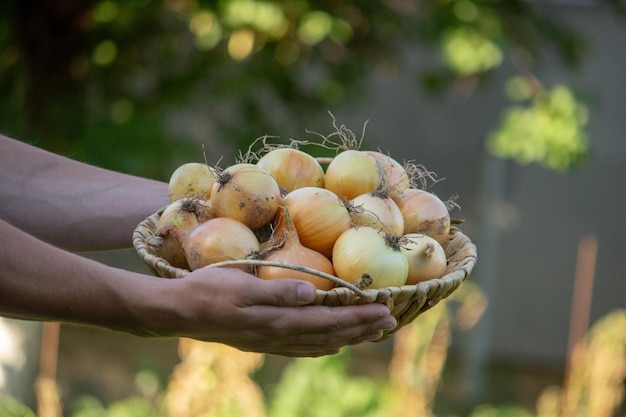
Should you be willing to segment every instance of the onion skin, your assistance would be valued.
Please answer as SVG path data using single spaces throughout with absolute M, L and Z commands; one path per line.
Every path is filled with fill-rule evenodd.
M 324 187 L 324 173 L 323 169 L 317 160 L 312 156 L 300 150 L 292 148 L 280 148 L 272 150 L 266 154 L 255 164 L 271 174 L 280 186 L 284 188 L 287 193 L 295 189 L 305 187 Z
M 260 251 L 258 240 L 252 231 L 242 223 L 232 219 L 223 217 L 219 217 L 206 221 L 190 231 L 175 231 L 174 234 L 181 244 L 191 270 L 195 270 L 217 262 L 236 260 L 242 260 L 254 255 Z
M 423 281 L 442 277 L 446 271 L 447 261 L 445 251 L 441 245 L 435 240 L 426 235 L 413 233 L 404 235 L 402 239 L 401 250 L 403 254 L 408 257 L 409 269 L 406 285 L 413 285 Z
M 403 214 L 405 223 L 404 234 L 417 233 L 427 235 L 434 239 L 442 246 L 446 241 L 450 230 L 450 217 L 449 212 L 445 204 L 435 195 L 431 193 L 420 189 L 410 188 L 400 193 L 391 195 Z
M 156 228 L 157 232 L 168 224 L 187 230 L 192 228 L 203 222 L 216 217 L 215 211 L 209 202 L 199 198 L 188 197 L 177 200 L 166 207 L 161 214 Z M 189 220 L 195 218 L 198 222 L 194 224 Z
M 279 184 L 268 172 L 253 164 L 242 163 L 229 166 L 220 173 L 218 179 L 213 186 L 210 201 L 218 216 L 231 218 L 238 221 L 255 230 L 272 221 L 277 211 L 281 196 Z
M 376 159 L 362 151 L 356 150 L 346 150 L 334 157 L 327 167 L 325 175 L 325 188 L 331 191 L 344 200 L 351 200 L 359 195 L 384 189 L 388 186 L 388 178 L 386 172 Z
M 198 198 L 208 200 L 214 183 L 216 180 L 216 172 L 206 164 L 194 162 L 190 162 L 181 165 L 171 174 L 168 185 L 168 193 L 170 202 L 189 197 Z
M 298 233 L 300 241 L 303 245 L 320 253 L 327 257 L 332 255 L 333 246 L 340 234 L 351 227 L 351 220 L 349 212 L 338 196 L 326 189 L 314 187 L 303 187 L 287 194 L 280 203 L 287 208 Z
M 390 233 L 397 235 L 402 235 L 404 231 L 404 218 L 398 206 L 387 194 L 380 192 L 375 192 L 360 195 L 350 201 L 350 211 L 353 223 L 359 226 L 367 226 Z
M 379 232 L 369 227 L 355 227 L 343 232 L 334 245 L 332 258 L 336 276 L 358 286 L 358 282 L 365 273 L 374 280 L 368 288 L 380 289 L 381 288 L 401 286 L 405 284 L 408 276 L 408 259 L 393 242 L 390 246 L 388 239 L 394 236 Z
M 264 260 L 296 265 L 311 268 L 331 275 L 335 274 L 334 269 L 330 260 L 320 253 L 301 245 L 298 234 L 286 208 L 282 207 L 277 214 L 276 227 L 270 246 L 276 249 L 270 249 L 263 259 Z M 256 273 L 258 277 L 267 280 L 290 278 L 291 279 L 298 279 L 310 282 L 318 289 L 323 290 L 329 290 L 334 287 L 334 283 L 329 280 L 309 273 L 271 266 L 258 266 Z
M 179 268 L 190 269 L 181 245 L 172 232 L 174 230 L 182 230 L 187 231 L 195 228 L 200 224 L 214 217 L 213 210 L 209 203 L 201 199 L 189 198 L 183 198 L 170 203 L 163 211 L 160 216 L 155 229 L 155 236 L 162 238 L 158 245 L 160 255 L 173 266 Z
M 387 191 L 389 194 L 401 192 L 407 189 L 412 185 L 408 174 L 403 166 L 397 161 L 390 156 L 378 151 L 362 151 L 376 159 L 387 173 L 389 186 Z

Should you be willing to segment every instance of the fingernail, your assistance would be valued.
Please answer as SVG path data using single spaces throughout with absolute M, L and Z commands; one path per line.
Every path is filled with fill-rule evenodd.
M 390 316 L 390 317 L 386 319 L 382 322 L 380 328 L 381 326 L 382 330 L 389 330 L 394 329 L 397 325 L 397 321 L 394 316 Z
M 316 292 L 314 286 L 309 284 L 299 284 L 297 288 L 297 293 L 298 301 L 302 304 L 308 304 L 314 301 L 316 296 Z
M 383 333 L 382 331 L 381 331 L 365 335 L 363 341 L 371 341 L 379 339 L 382 337 Z

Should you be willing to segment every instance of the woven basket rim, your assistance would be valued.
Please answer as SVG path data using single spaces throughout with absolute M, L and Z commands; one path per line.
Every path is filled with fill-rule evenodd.
M 163 208 L 139 223 L 133 233 L 133 246 L 139 255 L 158 276 L 164 278 L 183 278 L 188 275 L 191 271 L 173 266 L 166 260 L 158 255 L 158 249 L 155 245 L 151 245 L 148 240 L 154 233 L 158 221 L 163 210 Z M 449 261 L 449 252 L 452 251 L 447 248 L 452 237 L 463 236 L 465 241 L 471 245 L 467 248 L 468 252 L 465 265 L 461 269 L 470 273 L 477 261 L 476 246 L 464 235 L 459 226 L 451 224 L 448 241 L 443 246 Z M 445 274 L 441 277 L 415 284 L 420 285 L 425 282 L 432 281 L 445 280 L 457 270 L 449 272 L 447 267 Z M 416 285 L 404 285 L 400 287 L 413 287 Z M 372 291 L 372 289 L 367 289 L 364 291 Z M 318 291 L 325 292 L 323 289 Z M 332 291 L 336 289 L 327 290 Z
M 333 306 L 340 305 L 361 304 L 377 302 L 387 304 L 398 321 L 398 326 L 394 329 L 385 333 L 381 340 L 385 339 L 400 328 L 412 321 L 419 315 L 447 297 L 459 287 L 471 273 L 477 261 L 477 252 L 476 247 L 470 239 L 464 234 L 458 225 L 451 225 L 447 241 L 443 245 L 447 259 L 446 271 L 442 277 L 420 282 L 414 285 L 407 285 L 377 289 L 364 289 L 358 294 L 351 289 L 344 286 L 326 290 L 316 290 L 316 300 L 311 304 Z M 191 271 L 173 266 L 163 258 L 159 256 L 158 247 L 148 242 L 154 233 L 163 208 L 139 223 L 133 233 L 133 246 L 140 257 L 157 277 L 166 278 L 185 278 Z

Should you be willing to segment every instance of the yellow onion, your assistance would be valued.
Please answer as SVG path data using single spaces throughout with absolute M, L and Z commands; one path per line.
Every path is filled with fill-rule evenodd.
M 369 227 L 354 227 L 342 233 L 335 243 L 332 253 L 332 261 L 336 276 L 350 283 L 357 285 L 364 276 L 371 278 L 372 282 L 368 287 L 375 289 L 405 285 L 408 274 L 408 259 L 400 250 L 400 237 L 379 231 Z
M 335 156 L 329 164 L 326 170 L 325 177 L 325 188 L 333 192 L 342 199 L 350 200 L 359 195 L 387 188 L 388 180 L 387 175 L 385 171 L 375 158 L 362 151 L 350 149 L 342 152 Z
M 189 267 L 182 249 L 181 245 L 171 232 L 175 229 L 180 230 L 191 230 L 214 216 L 212 208 L 209 203 L 203 200 L 194 198 L 182 198 L 171 203 L 165 208 L 159 217 L 155 229 L 155 235 L 160 240 L 151 240 L 158 246 L 160 255 L 174 267 L 188 269 Z
M 274 217 L 277 211 L 280 199 L 280 189 L 275 179 L 265 170 L 253 164 L 239 163 L 228 167 L 218 174 L 217 180 L 214 184 L 211 193 L 210 201 L 218 216 L 232 218 L 246 225 L 251 229 L 257 229 L 271 221 Z
M 210 193 L 213 185 L 216 179 L 216 174 L 214 169 L 203 163 L 190 162 L 181 165 L 171 174 L 168 185 L 168 193 L 171 202 L 187 197 L 201 198 L 207 200 L 210 198 Z
M 426 235 L 420 234 L 412 233 L 403 236 L 401 246 L 402 253 L 407 257 L 409 267 L 406 285 L 410 285 L 431 279 L 443 277 L 446 269 L 447 261 L 445 251 L 441 245 L 435 240 Z
M 316 187 L 324 187 L 324 172 L 318 161 L 312 156 L 300 150 L 292 148 L 278 148 L 272 150 L 267 153 L 257 162 L 257 166 L 263 168 L 273 176 L 279 185 L 289 192 L 295 189 L 309 186 Z
M 450 217 L 449 212 L 445 204 L 436 195 L 421 189 L 410 188 L 400 193 L 391 195 L 403 214 L 404 220 L 404 234 L 415 233 L 424 234 L 430 236 L 442 245 L 446 242 L 450 228 Z
M 402 235 L 404 231 L 404 219 L 402 213 L 393 199 L 383 192 L 374 192 L 360 195 L 351 200 L 349 205 L 352 221 L 355 225 L 371 227 L 375 229 L 380 230 L 397 235 Z
M 253 232 L 242 223 L 230 218 L 218 217 L 209 220 L 188 231 L 174 231 L 173 233 L 180 242 L 191 270 L 195 270 L 217 262 L 237 260 L 242 260 L 256 255 L 259 251 L 259 243 Z
M 301 266 L 314 269 L 327 274 L 334 275 L 334 270 L 331 261 L 320 253 L 301 245 L 295 226 L 292 221 L 287 208 L 281 207 L 277 215 L 276 228 L 272 237 L 269 250 L 262 260 Z M 256 273 L 259 278 L 268 280 L 286 278 L 300 279 L 311 282 L 317 288 L 321 290 L 331 290 L 335 284 L 331 281 L 313 274 L 274 266 L 259 266 Z
M 331 256 L 334 243 L 341 233 L 350 228 L 351 224 L 351 219 L 347 208 L 342 202 L 337 195 L 326 189 L 314 187 L 303 187 L 288 193 L 280 203 L 288 209 L 292 220 L 298 232 L 301 243 L 307 247 L 321 253 L 327 257 Z
M 390 193 L 397 193 L 409 188 L 411 184 L 409 176 L 404 167 L 400 163 L 390 156 L 378 151 L 362 151 L 375 158 L 381 165 L 386 172 L 388 177 L 388 184 L 389 186 L 387 191 Z

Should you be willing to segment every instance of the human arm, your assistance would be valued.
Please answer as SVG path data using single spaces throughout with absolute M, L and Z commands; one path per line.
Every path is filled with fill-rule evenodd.
M 0 315 L 21 319 L 58 321 L 91 325 L 151 337 L 186 337 L 224 343 L 246 350 L 292 356 L 315 356 L 337 352 L 340 347 L 380 336 L 382 331 L 396 325 L 386 306 L 376 304 L 342 307 L 306 306 L 313 301 L 314 289 L 310 284 L 293 280 L 264 281 L 236 269 L 206 268 L 192 273 L 184 279 L 161 279 L 104 265 L 64 250 L 58 246 L 79 250 L 100 249 L 129 246 L 133 228 L 143 218 L 165 203 L 164 184 L 102 170 L 20 144 L 0 137 L 0 171 L 2 200 L 0 208 Z
M 167 187 L 166 183 L 120 173 L 85 164 L 0 135 L 0 217 L 24 231 L 45 241 L 66 249 L 76 251 L 106 250 L 131 247 L 133 230 L 139 222 L 168 203 Z
M 336 353 L 340 347 L 380 337 L 384 329 L 394 328 L 395 322 L 387 307 L 379 304 L 339 307 L 311 306 L 315 291 L 309 283 L 287 280 L 264 281 L 237 269 L 207 268 L 195 271 L 183 279 L 161 279 L 108 266 L 60 249 L 39 240 L 0 220 L 0 232 L 3 238 L 0 242 L 0 315 L 21 319 L 46 321 L 50 320 L 97 326 L 147 337 L 189 337 L 201 340 L 225 343 L 243 350 L 291 356 L 316 356 Z

